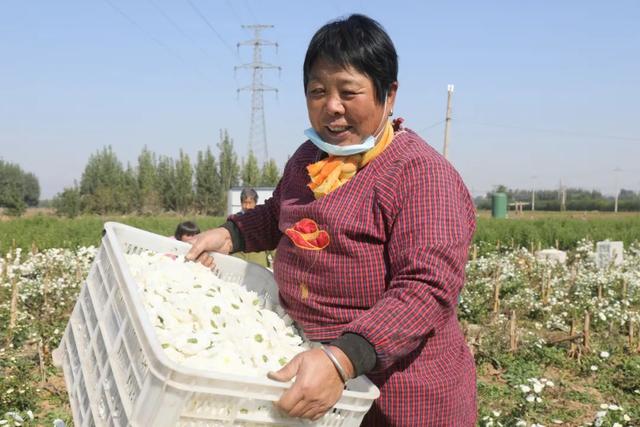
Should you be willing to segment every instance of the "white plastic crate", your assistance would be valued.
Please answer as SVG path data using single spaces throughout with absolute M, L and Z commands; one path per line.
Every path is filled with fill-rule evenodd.
M 118 223 L 107 222 L 101 245 L 71 316 L 59 348 L 54 353 L 54 361 L 63 368 L 75 424 L 79 426 L 181 426 L 185 427 L 226 426 L 285 426 L 300 425 L 354 427 L 359 425 L 375 399 L 379 396 L 379 390 L 364 375 L 350 381 L 340 401 L 319 421 L 311 422 L 282 415 L 272 405 L 290 384 L 259 378 L 192 369 L 179 365 L 165 356 L 146 313 L 138 288 L 129 271 L 123 254 L 149 250 L 162 253 L 185 254 L 190 245 Z M 269 304 L 278 304 L 277 286 L 270 271 L 231 256 L 213 254 L 216 262 L 215 274 L 224 280 L 240 283 L 264 296 Z

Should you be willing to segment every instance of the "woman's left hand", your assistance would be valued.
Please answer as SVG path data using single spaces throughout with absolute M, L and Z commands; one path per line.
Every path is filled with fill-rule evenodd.
M 284 392 L 279 401 L 275 402 L 276 406 L 290 416 L 310 419 L 315 421 L 323 416 L 340 398 L 344 389 L 344 385 L 336 368 L 326 354 L 321 349 L 317 348 L 300 353 L 296 356 L 278 372 L 269 372 L 268 377 L 278 381 L 290 381 L 295 375 L 296 379 L 292 386 Z M 352 376 L 353 368 L 349 359 L 339 348 L 331 346 L 331 350 L 338 359 L 351 378 Z

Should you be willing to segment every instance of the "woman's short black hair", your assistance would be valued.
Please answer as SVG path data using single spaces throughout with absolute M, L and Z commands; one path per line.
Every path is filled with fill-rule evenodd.
M 258 200 L 258 195 L 256 191 L 252 188 L 244 188 L 241 192 L 240 196 L 241 202 L 241 203 L 249 199 L 250 199 L 254 200 L 257 204 Z
M 196 223 L 191 221 L 186 221 L 179 224 L 178 225 L 175 231 L 174 237 L 178 240 L 182 240 L 183 236 L 192 236 L 200 233 L 200 230 Z
M 344 68 L 349 66 L 371 78 L 376 92 L 376 99 L 381 105 L 384 101 L 386 94 L 392 83 L 397 82 L 398 66 L 398 60 L 395 48 L 390 38 L 382 26 L 376 21 L 366 16 L 359 14 L 354 14 L 344 19 L 340 19 L 327 23 L 317 31 L 311 40 L 307 50 L 303 67 L 303 77 L 305 93 L 309 80 L 309 76 L 311 69 L 317 60 L 321 58 L 329 62 Z

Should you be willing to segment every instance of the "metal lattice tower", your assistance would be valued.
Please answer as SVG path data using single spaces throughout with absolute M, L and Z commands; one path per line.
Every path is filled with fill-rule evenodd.
M 251 91 L 252 98 L 251 119 L 249 138 L 249 150 L 253 150 L 256 157 L 260 158 L 259 154 L 255 151 L 257 147 L 264 147 L 264 162 L 269 158 L 266 134 L 266 128 L 264 110 L 263 92 L 270 91 L 278 92 L 277 88 L 264 85 L 262 78 L 262 69 L 276 69 L 281 70 L 281 67 L 262 62 L 262 46 L 275 46 L 277 51 L 278 43 L 266 40 L 260 38 L 261 32 L 266 29 L 273 28 L 273 25 L 242 25 L 242 28 L 254 31 L 254 38 L 237 44 L 238 51 L 241 45 L 249 46 L 253 46 L 253 62 L 234 67 L 234 71 L 240 68 L 251 69 L 253 74 L 253 84 L 237 89 L 238 95 L 240 91 Z

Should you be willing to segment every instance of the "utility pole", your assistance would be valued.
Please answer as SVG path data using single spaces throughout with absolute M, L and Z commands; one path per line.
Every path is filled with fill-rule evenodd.
M 616 167 L 613 171 L 615 175 L 615 191 L 614 208 L 614 212 L 617 213 L 618 211 L 618 201 L 620 192 L 619 183 L 619 179 L 618 174 L 623 170 L 618 167 Z
M 532 183 L 531 202 L 531 210 L 534 211 L 535 211 L 535 181 L 537 177 L 535 175 L 531 177 L 532 179 Z
M 445 129 L 444 139 L 443 156 L 448 159 L 448 153 L 449 135 L 451 119 L 451 112 L 452 96 L 454 89 L 454 85 L 450 83 L 447 87 L 448 93 L 447 108 L 446 110 Z
M 560 190 L 559 194 L 560 198 L 560 211 L 565 211 L 566 209 L 566 189 L 562 183 L 562 180 L 560 180 Z
M 237 89 L 237 94 L 241 91 L 251 91 L 252 101 L 249 138 L 249 151 L 255 151 L 259 145 L 264 149 L 264 158 L 265 162 L 269 158 L 267 142 L 264 109 L 263 92 L 270 91 L 278 92 L 277 88 L 264 85 L 262 81 L 262 69 L 276 69 L 281 70 L 281 67 L 262 62 L 262 46 L 275 46 L 277 51 L 278 43 L 259 38 L 262 30 L 273 28 L 273 25 L 257 25 L 242 25 L 242 28 L 254 31 L 254 38 L 236 44 L 239 51 L 240 45 L 253 46 L 253 62 L 234 67 L 234 71 L 240 68 L 251 69 L 253 73 L 253 77 L 252 84 L 241 88 Z

